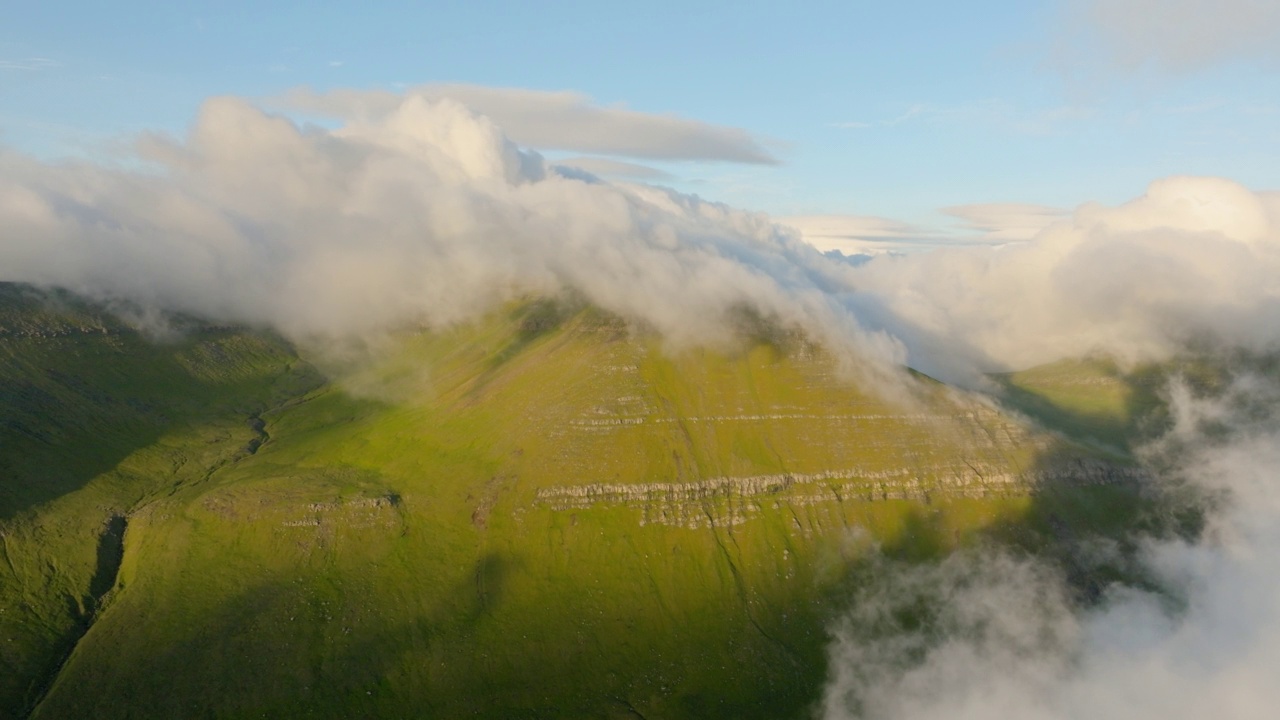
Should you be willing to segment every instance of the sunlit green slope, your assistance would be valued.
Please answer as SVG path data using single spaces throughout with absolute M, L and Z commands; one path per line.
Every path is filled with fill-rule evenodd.
M 874 542 L 905 557 L 927 557 L 982 533 L 1033 543 L 1062 543 L 1064 522 L 1075 538 L 1124 519 L 1140 477 L 1117 456 L 1090 450 L 930 383 L 912 406 L 893 405 L 838 374 L 824 353 L 795 338 L 745 340 L 739 350 L 676 352 L 594 310 L 534 301 L 452 332 L 407 334 L 371 363 L 324 384 L 279 341 L 248 332 L 199 328 L 168 344 L 153 344 L 128 331 L 54 339 L 6 334 L 5 388 L 47 383 L 57 402 L 0 404 L 6 507 L 3 525 L 7 556 L 0 619 L 8 681 L 0 705 L 36 717 L 782 717 L 803 715 L 822 684 L 826 625 L 838 604 L 847 567 Z M 79 390 L 62 386 L 48 368 L 80 380 Z

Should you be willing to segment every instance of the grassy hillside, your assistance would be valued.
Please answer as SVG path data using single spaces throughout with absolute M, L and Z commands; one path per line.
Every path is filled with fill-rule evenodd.
M 892 405 L 836 375 L 831 358 L 796 338 L 760 336 L 734 351 L 665 352 L 660 343 L 595 310 L 533 301 L 448 333 L 407 333 L 374 362 L 325 382 L 280 341 L 245 331 L 196 328 L 170 343 L 153 343 L 128 330 L 0 335 L 6 358 L 0 425 L 6 559 L 0 605 L 3 675 L 0 706 L 36 717 L 783 717 L 804 715 L 823 682 L 827 622 L 840 605 L 849 566 L 875 544 L 904 557 L 929 557 L 986 533 L 1033 545 L 1059 544 L 1123 523 L 1134 506 L 1137 475 L 1123 463 L 931 384 L 912 408 Z M 89 310 L 16 302 L 10 289 L 8 315 L 42 328 L 59 312 L 88 328 Z

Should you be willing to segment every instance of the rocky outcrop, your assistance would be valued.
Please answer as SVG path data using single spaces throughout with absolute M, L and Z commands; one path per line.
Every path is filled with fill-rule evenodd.
M 1014 474 L 996 466 L 971 463 L 935 468 L 929 476 L 908 468 L 874 471 L 856 468 L 808 473 L 785 473 L 735 477 L 718 477 L 692 482 L 599 483 L 538 489 L 534 502 L 558 511 L 583 510 L 598 506 L 626 506 L 640 511 L 640 524 L 657 523 L 691 528 L 742 524 L 768 505 L 800 507 L 831 502 L 873 502 L 891 500 L 929 501 L 934 498 L 951 497 L 980 498 L 1026 495 L 1045 485 L 1067 486 L 1138 485 L 1146 480 L 1145 472 L 1138 468 L 1121 466 L 1090 458 L 1073 458 L 1044 469 Z

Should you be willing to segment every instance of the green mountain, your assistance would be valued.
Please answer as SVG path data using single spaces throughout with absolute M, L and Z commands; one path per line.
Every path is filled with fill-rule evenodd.
M 994 539 L 1068 557 L 1075 542 L 1129 523 L 1138 512 L 1142 475 L 1127 460 L 1125 441 L 1148 400 L 1142 388 L 1103 363 L 1073 363 L 1000 378 L 1013 406 L 1061 429 L 1061 433 L 922 377 L 914 402 L 896 405 L 843 375 L 822 348 L 749 320 L 736 348 L 676 350 L 598 310 L 565 301 L 527 301 L 450 332 L 402 332 L 367 360 L 325 374 L 286 341 L 265 332 L 173 319 L 163 337 L 146 337 L 92 301 L 8 284 L 0 289 L 0 713 L 15 717 L 789 717 L 806 715 L 824 683 L 827 627 L 843 603 L 851 568 L 873 547 L 907 558 L 931 558 L 961 544 Z

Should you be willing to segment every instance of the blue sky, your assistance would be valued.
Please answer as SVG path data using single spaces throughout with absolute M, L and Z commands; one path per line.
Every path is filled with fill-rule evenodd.
M 978 203 L 1026 203 L 1066 208 L 1091 199 L 1114 204 L 1139 194 L 1152 179 L 1175 174 L 1221 175 L 1259 190 L 1280 187 L 1280 83 L 1275 82 L 1280 26 L 1275 0 L 1105 0 L 843 3 L 686 2 L 413 3 L 171 3 L 83 2 L 7 3 L 0 26 L 0 142 L 44 157 L 84 155 L 111 159 L 131 134 L 150 128 L 182 133 L 206 97 L 223 93 L 270 100 L 295 87 L 401 90 L 422 84 L 447 83 L 583 93 L 597 103 L 744 129 L 778 160 L 773 164 L 625 158 L 669 173 L 664 182 L 698 195 L 780 215 L 850 215 L 894 218 L 914 227 L 949 227 L 959 222 L 939 209 Z

